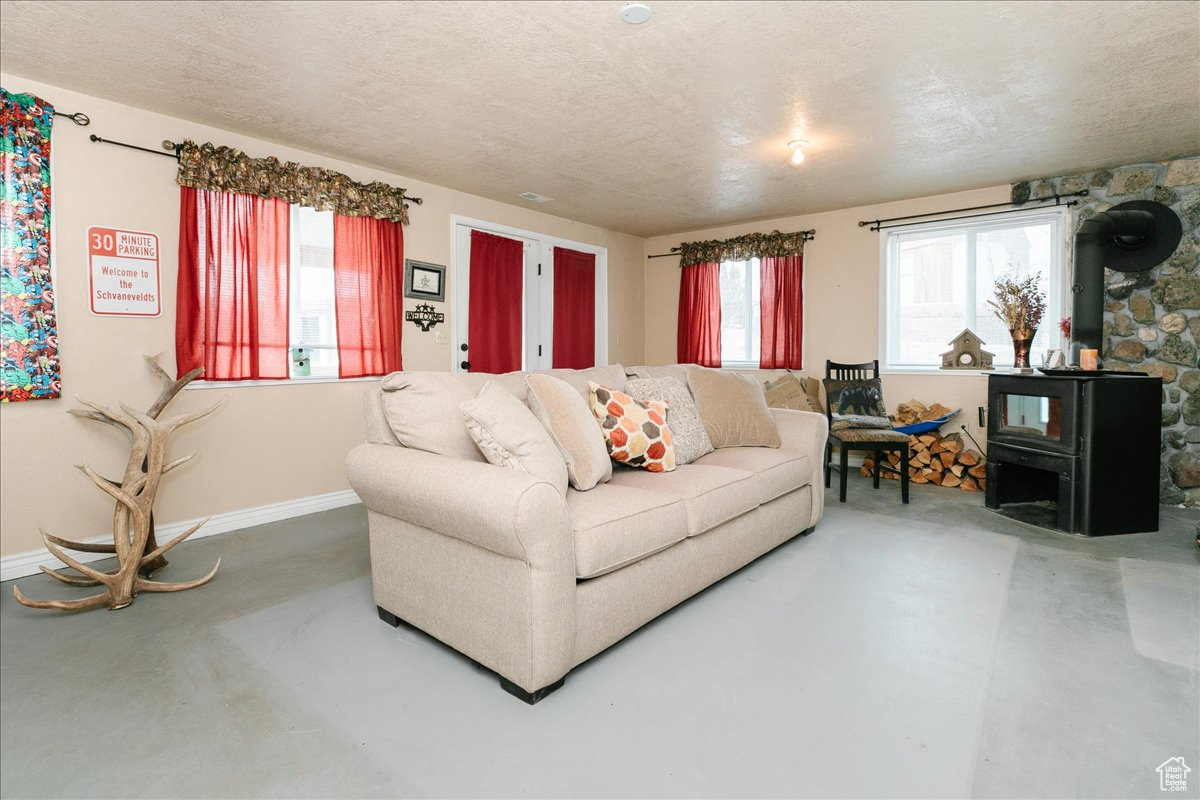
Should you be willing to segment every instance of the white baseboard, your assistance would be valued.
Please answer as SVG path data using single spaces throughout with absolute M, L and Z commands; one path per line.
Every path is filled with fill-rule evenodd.
M 189 540 L 220 534 L 277 521 L 354 504 L 361 501 L 353 489 L 335 492 L 234 511 L 215 514 L 198 530 L 190 536 Z M 38 573 L 40 566 L 61 567 L 61 563 L 43 548 L 0 558 L 0 582 Z M 160 545 L 199 522 L 200 518 L 156 526 L 155 533 Z M 72 553 L 73 557 L 84 563 L 113 557 L 106 553 Z M 86 543 L 112 543 L 111 535 L 85 539 Z

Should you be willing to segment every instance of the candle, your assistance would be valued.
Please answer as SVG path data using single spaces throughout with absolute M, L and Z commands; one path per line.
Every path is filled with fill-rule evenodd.
M 1082 370 L 1089 371 L 1096 371 L 1098 368 L 1098 350 L 1094 349 L 1080 349 L 1080 366 Z

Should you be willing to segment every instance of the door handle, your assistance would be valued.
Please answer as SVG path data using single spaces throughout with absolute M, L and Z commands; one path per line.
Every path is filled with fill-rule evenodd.
M 460 362 L 460 367 L 465 370 L 469 370 L 470 366 L 470 365 L 469 361 L 464 360 Z
M 460 345 L 460 349 L 463 353 L 468 351 L 468 344 L 464 342 Z

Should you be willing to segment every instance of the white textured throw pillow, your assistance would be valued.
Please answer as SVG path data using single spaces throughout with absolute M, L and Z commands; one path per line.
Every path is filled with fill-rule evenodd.
M 460 405 L 467 431 L 489 463 L 527 473 L 550 482 L 561 494 L 565 495 L 568 481 L 566 465 L 561 453 L 547 431 L 523 402 L 494 382 L 488 382 L 476 398 L 464 402 Z
M 696 460 L 714 449 L 689 390 L 683 381 L 672 377 L 657 378 L 635 378 L 628 381 L 626 393 L 640 403 L 647 404 L 652 400 L 663 401 L 668 407 L 667 422 L 672 433 L 677 465 L 683 465 Z

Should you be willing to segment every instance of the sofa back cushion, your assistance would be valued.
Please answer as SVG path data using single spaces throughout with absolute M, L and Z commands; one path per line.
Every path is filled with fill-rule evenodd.
M 570 384 L 549 374 L 533 373 L 526 376 L 526 384 L 529 390 L 528 403 L 535 416 L 549 433 L 562 455 L 571 486 L 580 491 L 585 491 L 611 479 L 612 468 L 600 427 L 589 409 L 584 397 Z
M 489 381 L 477 397 L 461 404 L 462 416 L 469 434 L 488 462 L 532 475 L 550 482 L 561 494 L 566 495 L 568 476 L 563 457 L 547 431 L 522 401 L 493 381 Z
M 400 444 L 407 447 L 452 457 L 481 462 L 486 460 L 467 431 L 460 408 L 463 403 L 476 397 L 491 376 L 475 373 L 454 374 L 443 372 L 398 372 L 387 375 L 382 384 L 383 404 L 388 423 Z
M 761 446 L 778 448 L 781 442 L 777 428 L 767 405 L 763 387 L 753 377 L 723 370 L 688 366 L 688 384 L 713 447 Z
M 682 465 L 694 461 L 714 449 L 700 416 L 693 398 L 685 382 L 673 377 L 658 378 L 634 378 L 629 380 L 626 391 L 628 395 L 645 404 L 655 400 L 664 402 L 668 408 L 667 420 L 674 441 L 677 464 Z
M 537 371 L 529 374 L 544 375 L 556 378 L 568 384 L 579 393 L 586 402 L 590 399 L 588 382 L 592 382 L 621 391 L 625 391 L 626 381 L 625 368 L 619 364 L 613 364 L 604 366 L 581 369 L 569 369 L 563 368 Z
M 688 364 L 672 364 L 670 365 L 644 366 L 629 367 L 626 371 L 628 376 L 632 378 L 646 379 L 675 378 L 686 386 Z

